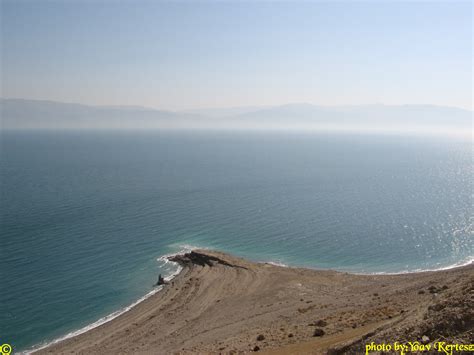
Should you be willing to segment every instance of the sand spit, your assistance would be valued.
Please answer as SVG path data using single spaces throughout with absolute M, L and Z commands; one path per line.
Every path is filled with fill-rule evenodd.
M 474 337 L 474 265 L 449 270 L 398 275 L 355 275 L 346 273 L 282 267 L 264 263 L 255 263 L 223 253 L 206 250 L 198 250 L 171 258 L 183 266 L 182 272 L 159 292 L 113 320 L 85 333 L 40 350 L 37 354 L 55 353 L 116 354 L 207 354 L 232 354 L 255 352 L 273 354 L 322 354 L 363 353 L 366 342 L 427 341 L 446 340 L 450 342 L 469 343 Z

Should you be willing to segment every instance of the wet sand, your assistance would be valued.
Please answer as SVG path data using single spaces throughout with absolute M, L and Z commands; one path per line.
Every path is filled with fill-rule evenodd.
M 363 353 L 365 342 L 421 341 L 424 335 L 431 342 L 441 339 L 465 344 L 474 338 L 474 265 L 442 271 L 394 275 L 356 275 L 338 272 L 282 267 L 264 263 L 256 263 L 215 251 L 198 250 L 173 259 L 184 267 L 182 272 L 159 292 L 115 319 L 85 333 L 40 350 L 35 354 L 59 353 L 110 354 L 143 354 L 246 353 L 255 351 L 271 354 L 288 354 Z

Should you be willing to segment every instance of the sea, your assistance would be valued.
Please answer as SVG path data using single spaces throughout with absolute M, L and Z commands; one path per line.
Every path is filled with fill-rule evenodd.
M 216 249 L 257 261 L 318 269 L 333 269 L 356 273 L 400 273 L 448 268 L 472 262 L 474 253 L 473 178 L 473 147 L 470 139 L 437 136 L 315 132 L 130 131 L 3 131 L 0 140 L 0 228 L 0 343 L 9 343 L 18 351 L 25 351 L 83 331 L 114 317 L 157 290 L 154 286 L 159 274 L 170 277 L 180 270 L 163 256 L 197 248 Z

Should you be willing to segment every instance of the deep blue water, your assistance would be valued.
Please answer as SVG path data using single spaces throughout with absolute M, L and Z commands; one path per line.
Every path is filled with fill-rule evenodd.
M 84 326 L 136 300 L 151 290 L 159 272 L 170 273 L 157 258 L 189 245 L 219 249 L 256 260 L 281 262 L 289 265 L 346 270 L 356 272 L 398 272 L 445 267 L 471 259 L 474 253 L 472 199 L 472 141 L 435 138 L 334 134 L 232 133 L 215 132 L 121 133 L 116 132 L 76 133 L 3 132 L 1 136 L 1 186 L 0 277 L 2 288 L 0 295 L 0 340 L 21 349 L 52 339 Z

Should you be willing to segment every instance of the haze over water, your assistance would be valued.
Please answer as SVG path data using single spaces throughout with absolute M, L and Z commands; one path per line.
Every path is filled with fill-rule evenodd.
M 447 267 L 472 259 L 474 247 L 472 235 L 472 148 L 470 140 L 437 138 L 336 134 L 196 132 L 177 131 L 160 133 L 94 132 L 6 132 L 2 133 L 1 176 L 1 199 L 2 287 L 1 304 L 9 306 L 1 315 L 0 328 L 2 340 L 14 342 L 17 348 L 24 348 L 46 340 L 50 340 L 86 325 L 133 302 L 151 290 L 159 273 L 168 274 L 173 270 L 157 259 L 164 254 L 176 252 L 188 245 L 217 249 L 260 261 L 272 261 L 294 266 L 335 269 L 356 272 L 400 272 Z
M 402 272 L 450 267 L 472 261 L 474 254 L 472 199 L 472 20 L 472 1 L 250 1 L 34 1 L 0 0 L 1 79 L 0 122 L 0 342 L 12 344 L 15 351 L 56 339 L 125 308 L 151 292 L 159 274 L 170 275 L 177 269 L 162 256 L 196 247 L 216 249 L 259 261 L 270 261 L 293 266 L 342 270 L 359 273 Z

